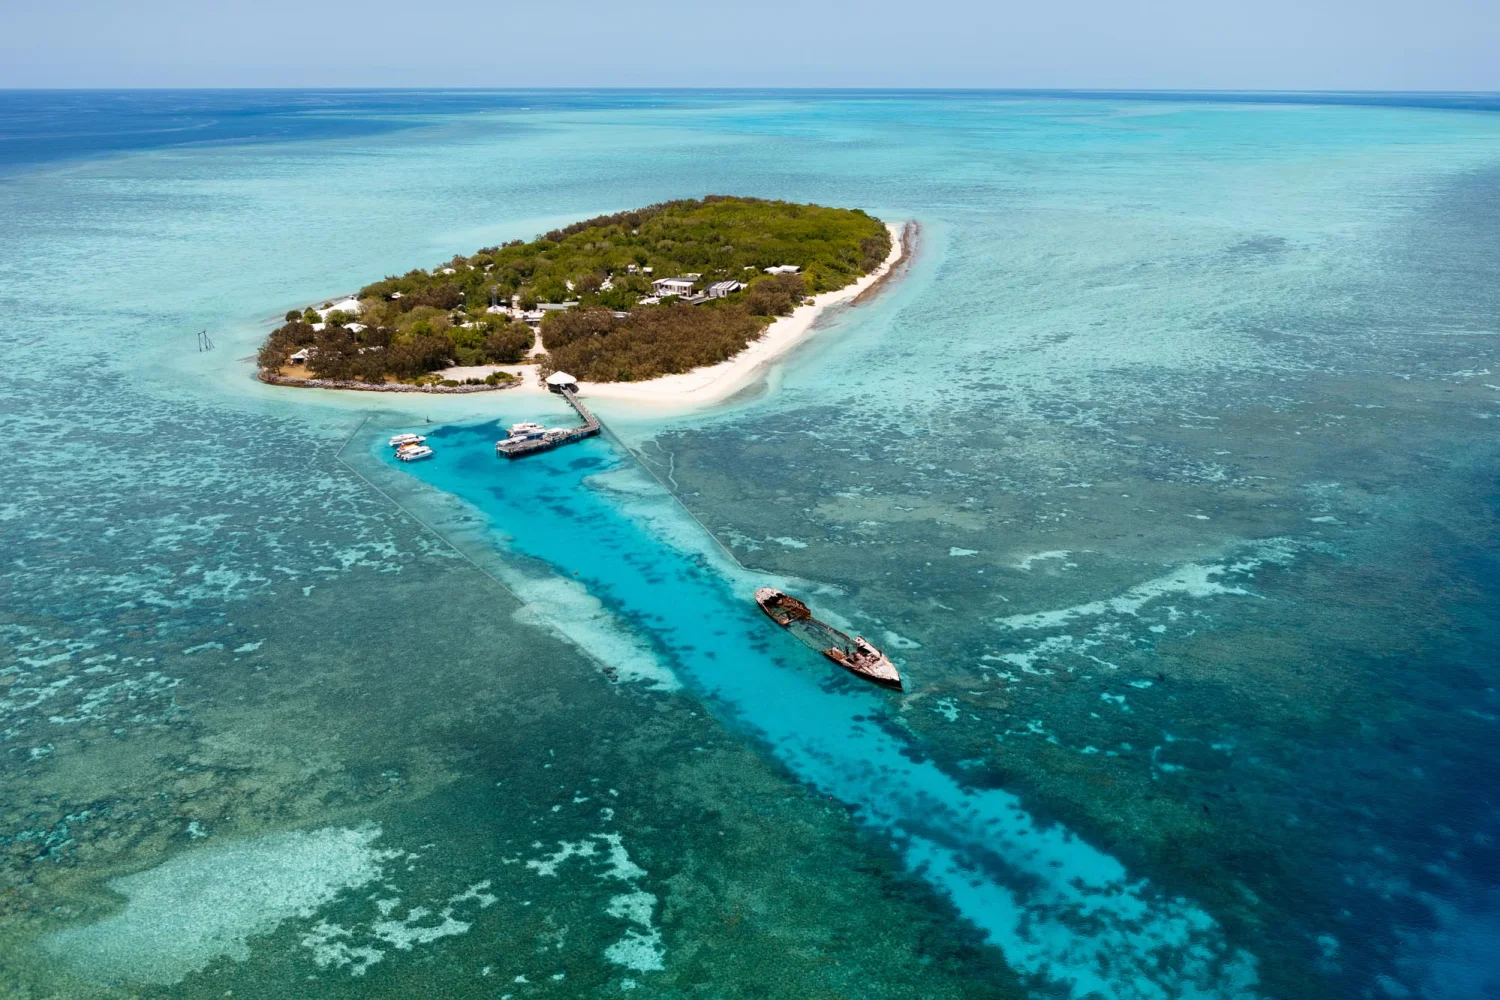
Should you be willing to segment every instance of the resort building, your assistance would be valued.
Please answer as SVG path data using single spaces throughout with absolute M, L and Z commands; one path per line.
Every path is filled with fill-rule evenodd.
M 705 291 L 708 298 L 721 298 L 738 291 L 745 287 L 741 282 L 730 280 L 712 283 Z
M 764 268 L 764 272 L 771 275 L 788 274 L 795 274 L 800 272 L 800 266 L 787 264 Z
M 657 279 L 652 282 L 654 290 L 658 296 L 686 296 L 691 293 L 695 279 L 685 277 Z
M 572 391 L 577 391 L 577 380 L 569 373 L 558 371 L 548 376 L 545 381 L 549 391 L 560 392 L 565 389 Z
M 329 314 L 336 311 L 352 315 L 360 313 L 362 308 L 358 299 L 351 297 L 338 301 L 316 311 L 320 318 L 326 320 Z

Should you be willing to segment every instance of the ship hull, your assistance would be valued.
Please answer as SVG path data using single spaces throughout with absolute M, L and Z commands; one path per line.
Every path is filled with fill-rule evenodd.
M 894 690 L 903 690 L 902 681 L 893 663 L 883 655 L 873 662 L 855 662 L 841 650 L 834 648 L 823 651 L 823 655 L 856 676 L 881 686 Z
M 763 587 L 756 590 L 755 597 L 757 603 L 766 615 L 783 627 L 787 627 L 796 621 L 811 620 L 811 611 L 800 601 L 772 588 Z
M 800 640 L 816 649 L 826 657 L 858 677 L 894 690 L 903 690 L 902 681 L 896 667 L 887 657 L 861 637 L 854 639 L 815 618 L 804 603 L 774 588 L 762 587 L 755 592 L 755 600 L 765 614 L 782 627 L 792 631 Z

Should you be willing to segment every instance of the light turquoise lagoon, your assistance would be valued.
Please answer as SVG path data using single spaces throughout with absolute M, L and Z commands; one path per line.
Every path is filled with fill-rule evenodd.
M 1499 805 L 1500 517 L 1500 99 L 1473 97 L 899 93 L 388 92 L 0 94 L 0 407 L 12 424 L 0 510 L 0 994 L 19 997 L 979 997 L 1016 998 L 1483 997 L 1500 991 Z M 521 418 L 567 419 L 560 400 L 511 393 L 415 398 L 275 389 L 252 381 L 249 357 L 277 315 L 368 281 L 589 215 L 711 192 L 851 205 L 923 227 L 910 269 L 869 302 L 835 312 L 758 386 L 715 410 L 664 419 L 600 401 L 606 437 L 512 463 L 492 454 L 499 427 Z M 862 686 L 769 624 L 748 596 L 769 580 L 895 655 L 908 682 L 900 694 Z M 383 442 L 405 428 L 428 434 L 435 458 L 401 467 Z

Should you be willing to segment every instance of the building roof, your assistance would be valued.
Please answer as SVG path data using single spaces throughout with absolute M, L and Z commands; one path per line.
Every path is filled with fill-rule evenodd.
M 357 298 L 349 297 L 344 299 L 334 302 L 327 307 L 316 310 L 319 316 L 326 319 L 331 312 L 338 311 L 350 314 L 357 314 L 363 309 Z
M 558 371 L 548 376 L 545 381 L 549 385 L 565 385 L 576 384 L 576 378 L 565 372 Z

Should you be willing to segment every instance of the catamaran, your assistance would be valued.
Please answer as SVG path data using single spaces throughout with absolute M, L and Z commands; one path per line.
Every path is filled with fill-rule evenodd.
M 415 461 L 429 457 L 434 454 L 434 450 L 430 447 L 417 443 L 409 443 L 398 447 L 396 451 L 396 457 L 405 462 Z

